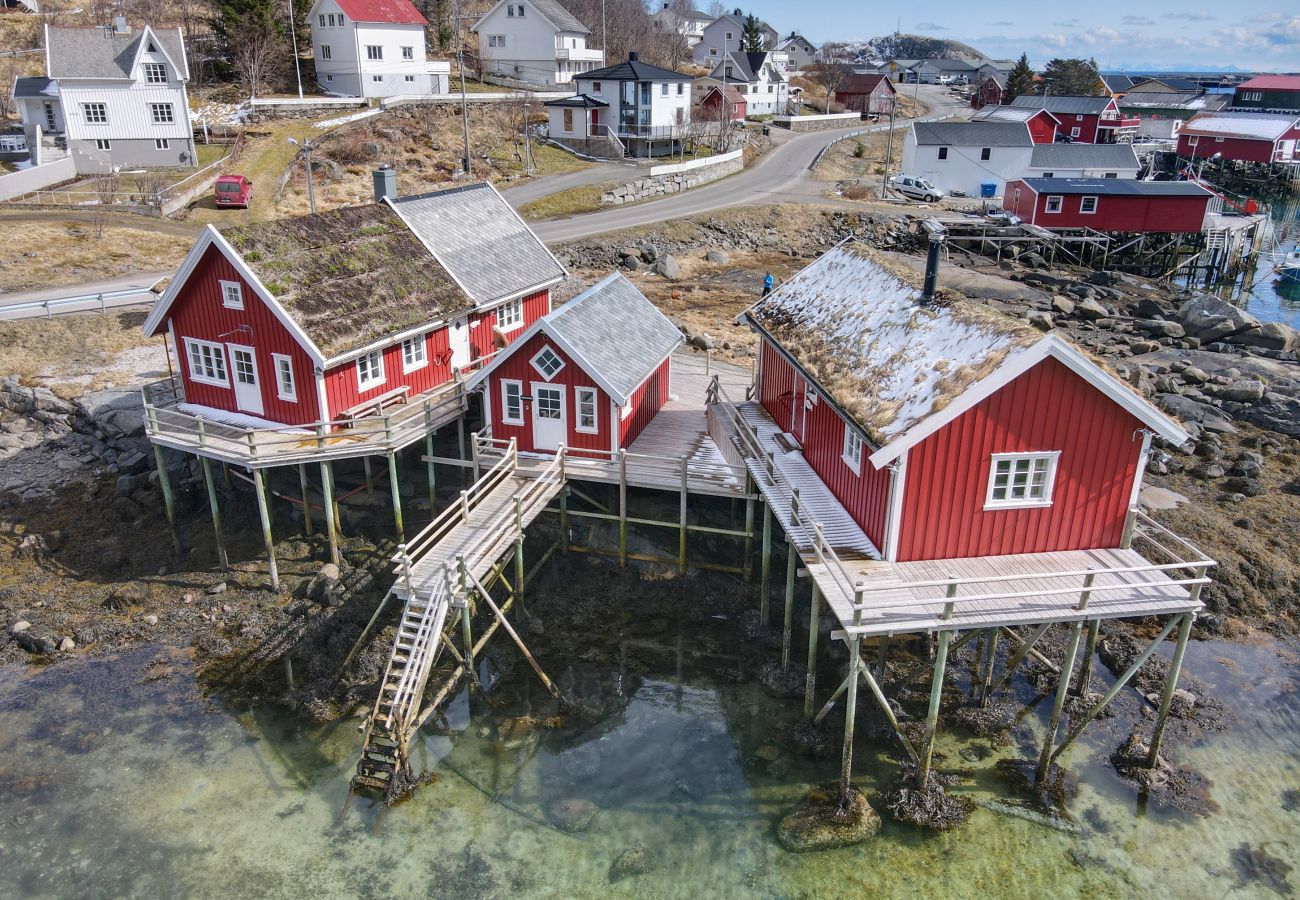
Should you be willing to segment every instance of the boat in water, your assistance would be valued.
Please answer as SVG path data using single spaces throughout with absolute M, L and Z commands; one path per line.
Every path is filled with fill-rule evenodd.
M 1276 266 L 1276 271 L 1282 283 L 1300 284 L 1300 249 L 1290 251 L 1281 263 Z

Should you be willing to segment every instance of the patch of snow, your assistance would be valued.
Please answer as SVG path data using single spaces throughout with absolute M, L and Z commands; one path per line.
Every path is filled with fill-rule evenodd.
M 381 108 L 370 109 L 344 116 L 316 123 L 315 127 L 320 129 L 329 128 L 372 117 L 380 114 L 385 111 Z

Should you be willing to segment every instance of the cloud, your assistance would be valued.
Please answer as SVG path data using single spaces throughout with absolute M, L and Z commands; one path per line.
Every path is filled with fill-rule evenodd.
M 1177 12 L 1177 18 L 1189 22 L 1200 22 L 1216 20 L 1216 16 L 1210 13 L 1190 12 Z
M 991 25 L 995 27 L 1012 27 L 1017 23 L 1007 20 L 993 21 Z
M 1123 24 L 1134 26 L 1151 26 L 1155 24 L 1155 21 L 1145 16 L 1129 15 L 1125 15 L 1122 20 Z
M 931 22 L 922 22 L 916 24 L 914 27 L 919 31 L 927 32 L 945 31 L 950 30 L 949 28 L 940 24 Z

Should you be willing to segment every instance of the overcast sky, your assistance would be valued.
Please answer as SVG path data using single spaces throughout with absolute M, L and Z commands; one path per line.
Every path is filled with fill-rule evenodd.
M 868 8 L 859 0 L 815 0 L 797 4 L 784 0 L 755 0 L 749 7 L 784 35 L 795 29 L 813 41 L 868 39 L 894 30 L 960 40 L 993 57 L 1015 57 L 1026 51 L 1036 66 L 1055 56 L 1094 57 L 1101 69 L 1135 69 L 1188 66 L 1209 69 L 1236 67 L 1251 70 L 1300 72 L 1300 17 L 1295 0 L 1244 0 L 1213 6 L 1154 0 L 1142 4 L 1113 0 L 1066 4 L 1005 0 L 985 4 L 939 0 L 914 5 L 915 11 L 901 17 L 874 4 Z

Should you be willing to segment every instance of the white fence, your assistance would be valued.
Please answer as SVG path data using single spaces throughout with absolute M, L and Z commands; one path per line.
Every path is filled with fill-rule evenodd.
M 525 97 L 530 101 L 545 101 L 573 96 L 572 91 L 520 91 L 508 92 L 467 92 L 464 96 L 467 103 L 518 101 Z M 406 95 L 400 95 L 384 98 L 381 105 L 385 108 L 408 104 L 423 104 L 460 103 L 462 95 L 458 91 L 450 93 Z
M 74 160 L 69 156 L 52 162 L 0 176 L 0 201 L 5 201 L 75 178 L 76 170 Z
M 821 114 L 800 116 L 778 115 L 773 117 L 773 123 L 784 127 L 790 127 L 792 123 L 803 123 L 808 124 L 824 122 L 833 122 L 858 120 L 862 118 L 859 112 Z
M 652 176 L 675 174 L 715 165 L 723 164 L 743 157 L 743 148 L 724 154 L 717 155 L 675 164 L 669 164 L 651 167 L 648 173 Z

